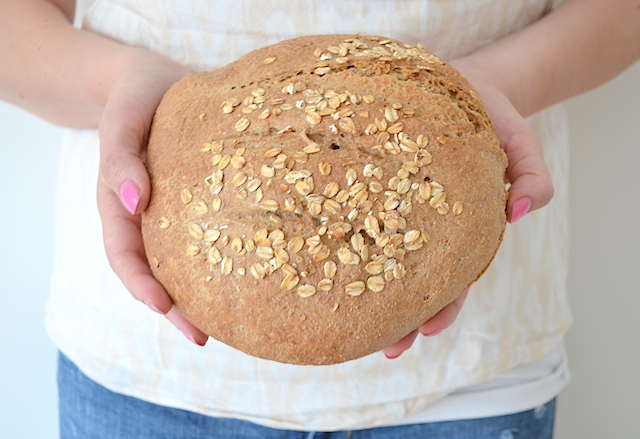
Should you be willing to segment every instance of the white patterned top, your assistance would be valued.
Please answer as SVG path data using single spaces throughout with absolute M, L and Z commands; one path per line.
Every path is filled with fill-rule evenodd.
M 572 321 L 566 295 L 567 247 L 568 143 L 563 109 L 557 105 L 528 119 L 542 141 L 556 191 L 554 200 L 546 207 L 507 227 L 504 241 L 491 267 L 473 287 L 455 324 L 435 338 L 420 337 L 411 349 L 392 362 L 379 353 L 342 364 L 320 367 L 287 365 L 253 358 L 211 339 L 204 349 L 192 345 L 161 316 L 154 314 L 131 297 L 109 266 L 103 248 L 100 222 L 95 199 L 99 151 L 96 131 L 67 131 L 62 149 L 56 201 L 56 248 L 51 296 L 48 304 L 47 327 L 53 340 L 90 378 L 115 391 L 161 404 L 210 415 L 240 418 L 276 428 L 330 430 L 364 428 L 398 422 L 423 410 L 452 392 L 487 380 L 518 365 L 536 360 L 558 344 Z M 409 43 L 422 42 L 427 49 L 448 61 L 534 22 L 554 6 L 549 0 L 168 0 L 97 0 L 89 7 L 83 27 L 130 45 L 146 47 L 200 70 L 217 68 L 256 48 L 302 34 L 357 32 L 390 36 Z

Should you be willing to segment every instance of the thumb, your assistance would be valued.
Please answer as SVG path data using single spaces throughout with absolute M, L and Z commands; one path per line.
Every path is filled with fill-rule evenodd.
M 493 111 L 492 117 L 494 121 L 496 132 L 508 159 L 508 165 L 506 173 L 507 179 L 510 184 L 507 208 L 509 222 L 514 223 L 529 212 L 544 207 L 553 197 L 554 191 L 552 181 L 544 157 L 541 143 L 533 130 L 506 98 L 501 103 L 499 111 Z
M 182 77 L 191 73 L 189 69 L 163 57 L 145 51 L 136 58 L 136 62 L 113 88 L 105 105 L 98 130 L 101 144 L 100 173 L 104 184 L 120 197 L 122 203 L 129 213 L 136 214 L 144 210 L 148 204 L 150 195 L 150 185 L 148 173 L 144 165 L 147 140 L 154 113 L 164 94 L 170 86 Z
M 136 214 L 145 209 L 149 201 L 150 187 L 149 177 L 143 162 L 143 153 L 151 118 L 145 120 L 135 111 L 124 103 L 115 103 L 106 106 L 99 127 L 100 145 L 100 174 L 102 182 L 110 189 L 119 196 L 122 204 L 130 214 Z
M 543 156 L 542 145 L 532 129 L 507 96 L 501 89 L 499 78 L 492 70 L 488 70 L 471 57 L 452 60 L 451 64 L 464 74 L 475 88 L 481 97 L 485 107 L 493 122 L 497 136 L 500 140 L 501 146 L 508 158 L 507 179 L 510 184 L 508 205 L 507 206 L 508 220 L 512 223 L 523 217 L 526 213 L 544 206 L 550 201 L 554 193 L 552 181 Z

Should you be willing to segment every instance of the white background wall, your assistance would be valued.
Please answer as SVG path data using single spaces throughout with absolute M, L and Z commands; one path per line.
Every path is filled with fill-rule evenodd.
M 55 377 L 55 350 L 44 330 L 44 306 L 48 291 L 48 279 L 51 268 L 53 249 L 53 189 L 58 149 L 61 133 L 59 128 L 49 125 L 22 111 L 0 102 L 0 405 L 0 437 L 10 439 L 47 439 L 57 437 L 57 419 Z
M 640 62 L 612 82 L 570 102 L 571 132 L 571 251 L 569 288 L 575 322 L 566 339 L 574 381 L 560 397 L 557 439 L 640 439 L 640 119 Z
M 637 439 L 640 435 L 640 341 L 640 280 L 640 171 L 640 62 L 609 84 L 570 102 L 572 134 L 571 218 L 572 244 L 569 285 L 576 323 L 566 339 L 575 380 L 560 397 L 556 439 L 585 439 L 598 438 Z M 8 105 L 0 103 L 0 300 L 0 437 L 16 439 L 51 439 L 57 437 L 57 418 L 55 376 L 55 350 L 44 331 L 43 318 L 52 258 L 53 184 L 61 130 Z

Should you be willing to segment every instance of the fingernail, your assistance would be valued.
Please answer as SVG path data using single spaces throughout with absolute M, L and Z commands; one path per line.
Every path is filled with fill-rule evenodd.
M 204 343 L 199 343 L 196 341 L 195 340 L 193 336 L 189 334 L 183 333 L 186 338 L 191 342 L 199 346 L 203 346 L 206 344 Z
M 403 352 L 401 352 L 394 356 L 391 356 L 385 353 L 384 354 L 387 359 L 395 359 L 399 357 L 402 353 Z
M 531 200 L 528 198 L 523 198 L 514 204 L 512 211 L 510 223 L 514 223 L 520 219 L 526 214 L 528 213 L 531 207 Z
M 121 187 L 120 192 L 121 198 L 123 203 L 126 208 L 132 215 L 135 214 L 138 204 L 140 200 L 140 195 L 138 190 L 136 186 L 131 182 L 127 182 Z
M 159 314 L 164 315 L 154 304 L 147 302 L 144 303 L 153 311 Z
M 442 333 L 443 331 L 443 329 L 440 329 L 433 332 L 425 334 L 423 333 L 424 336 L 429 337 L 434 337 Z

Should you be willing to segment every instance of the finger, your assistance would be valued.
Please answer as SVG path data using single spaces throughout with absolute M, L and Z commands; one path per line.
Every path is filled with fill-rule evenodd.
M 123 101 L 110 103 L 106 107 L 99 127 L 100 145 L 100 175 L 106 186 L 119 196 L 122 204 L 130 214 L 136 214 L 147 208 L 150 192 L 150 184 L 148 174 L 143 162 L 145 144 L 150 123 L 150 117 L 146 118 L 139 113 L 139 109 L 131 106 L 127 99 L 116 96 L 112 99 Z
M 98 192 L 98 203 L 102 220 L 105 249 L 111 267 L 127 289 L 136 299 L 143 302 L 153 309 L 165 314 L 169 312 L 173 304 L 166 292 L 153 276 L 146 258 L 140 230 L 140 218 L 132 216 L 127 212 L 117 196 L 105 185 L 99 183 Z
M 166 315 L 169 321 L 178 329 L 183 333 L 188 340 L 200 346 L 204 346 L 209 337 L 197 328 L 184 317 L 174 305 Z
M 132 216 L 125 210 L 117 196 L 107 187 L 100 185 L 98 193 L 100 210 L 103 221 L 103 229 L 105 248 L 110 264 L 116 274 L 133 297 L 144 303 L 153 310 L 165 315 L 172 324 L 182 331 L 186 338 L 196 344 L 204 346 L 209 337 L 184 318 L 175 307 L 171 299 L 162 286 L 155 278 L 152 273 L 143 250 L 143 244 L 140 231 L 140 216 Z
M 418 331 L 413 331 L 399 341 L 388 347 L 382 350 L 387 358 L 392 359 L 399 357 L 402 353 L 411 347 L 415 340 L 418 334 Z
M 412 346 L 419 332 L 427 336 L 434 336 L 440 333 L 454 322 L 464 303 L 470 289 L 466 289 L 458 298 L 444 308 L 416 331 L 411 332 L 411 333 L 392 345 L 384 349 L 383 352 L 387 358 L 392 359 L 399 357 L 401 354 Z
M 435 336 L 439 334 L 453 323 L 457 317 L 465 301 L 469 291 L 469 289 L 467 289 L 455 300 L 440 311 L 432 318 L 419 328 L 419 332 L 426 336 Z
M 509 219 L 512 223 L 523 217 L 527 213 L 545 206 L 552 199 L 554 191 L 552 181 L 542 153 L 542 148 L 539 141 L 527 125 L 527 130 L 513 137 L 504 145 L 509 159 L 509 166 L 507 170 L 507 177 L 510 183 L 508 207 Z

